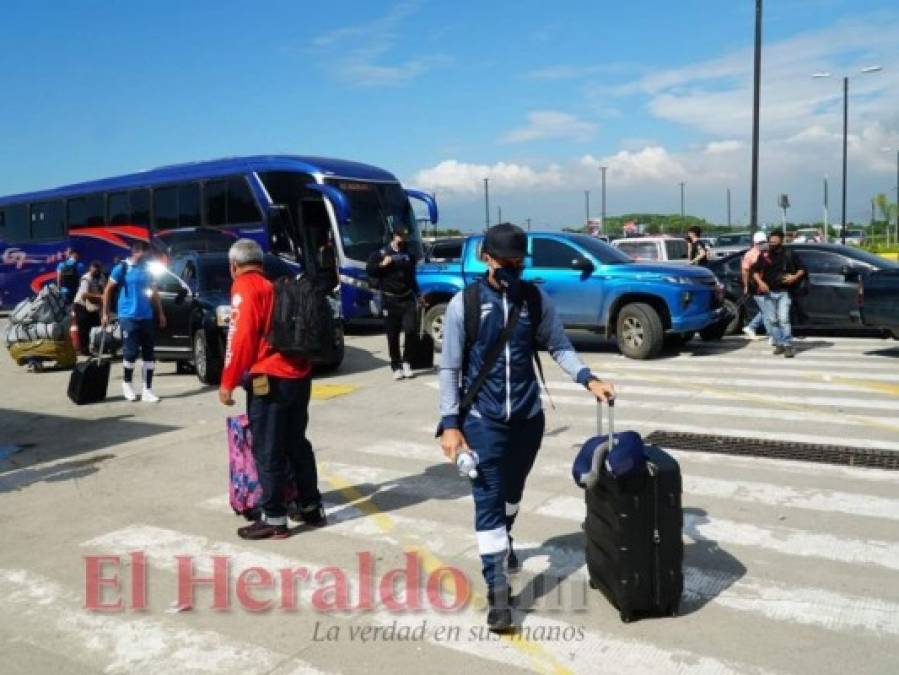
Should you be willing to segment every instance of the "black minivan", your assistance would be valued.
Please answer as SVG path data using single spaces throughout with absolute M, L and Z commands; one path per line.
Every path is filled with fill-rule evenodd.
M 156 358 L 161 361 L 175 361 L 179 372 L 195 372 L 199 380 L 206 384 L 218 384 L 224 364 L 225 345 L 230 317 L 230 289 L 232 281 L 226 251 L 200 253 L 191 251 L 174 255 L 166 266 L 159 263 L 152 266 L 167 319 L 167 328 L 158 330 L 156 344 Z M 344 338 L 338 298 L 328 296 L 336 317 L 334 358 L 330 362 L 316 364 L 316 371 L 336 370 L 342 362 L 344 353 Z M 264 259 L 264 273 L 271 280 L 297 274 L 300 267 L 279 257 L 267 254 Z

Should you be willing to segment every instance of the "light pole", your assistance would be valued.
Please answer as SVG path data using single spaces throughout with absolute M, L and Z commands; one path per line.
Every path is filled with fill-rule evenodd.
M 760 106 L 761 71 L 762 16 L 762 0 L 756 0 L 755 23 L 754 70 L 753 114 L 752 137 L 751 197 L 750 202 L 750 230 L 753 235 L 758 227 L 758 183 L 759 161 L 759 128 Z
M 601 182 L 602 186 L 601 201 L 601 226 L 603 233 L 605 232 L 606 222 L 605 224 L 606 216 L 606 176 L 607 166 L 600 166 L 601 174 Z
M 685 183 L 680 181 L 680 213 L 682 218 L 685 217 Z
M 530 218 L 526 218 L 527 227 L 527 231 L 530 232 L 531 228 L 531 223 L 532 219 L 529 217 Z
M 584 191 L 585 197 L 585 224 L 589 223 L 590 213 L 590 193 L 589 189 Z
M 847 154 L 848 140 L 848 99 L 849 77 L 844 75 L 843 80 L 843 126 L 842 149 L 842 179 L 841 244 L 846 245 L 847 187 L 848 178 L 847 174 L 848 160 Z M 878 72 L 882 70 L 882 66 L 877 65 L 875 66 L 869 66 L 861 69 L 861 74 L 869 74 Z M 820 72 L 812 75 L 813 78 L 827 78 L 831 77 L 831 73 L 827 72 Z
M 728 186 L 726 194 L 727 212 L 727 225 L 729 229 L 731 226 L 731 190 Z
M 502 217 L 502 210 L 501 206 L 498 206 L 497 209 L 498 216 L 497 218 L 497 222 L 498 224 L 503 222 Z
M 823 214 L 824 234 L 824 239 L 825 243 L 829 243 L 830 240 L 829 225 L 828 221 L 829 217 L 828 206 L 829 208 L 829 200 L 828 179 L 825 175 L 823 184 L 824 190 Z
M 485 209 L 485 232 L 489 229 L 490 225 L 489 195 L 489 178 L 484 178 L 484 187 Z

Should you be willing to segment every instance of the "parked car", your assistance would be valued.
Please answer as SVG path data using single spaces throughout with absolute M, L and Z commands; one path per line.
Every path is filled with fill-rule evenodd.
M 725 258 L 737 252 L 747 250 L 752 244 L 752 237 L 751 233 L 735 233 L 719 235 L 711 256 L 712 260 Z
M 429 244 L 425 244 L 425 252 L 424 257 L 426 261 L 441 262 L 448 262 L 457 260 L 461 257 L 464 238 L 460 237 L 453 238 L 437 239 Z
M 654 357 L 659 353 L 667 336 L 674 340 L 687 340 L 697 331 L 703 331 L 707 340 L 719 338 L 718 326 L 722 311 L 723 288 L 706 268 L 664 264 L 635 263 L 629 256 L 616 248 L 587 235 L 562 233 L 528 233 L 529 256 L 523 278 L 541 286 L 553 301 L 566 328 L 586 329 L 616 338 L 621 352 L 630 358 L 645 359 Z M 465 239 L 461 260 L 453 263 L 424 263 L 418 269 L 418 283 L 427 306 L 424 322 L 439 349 L 442 340 L 444 315 L 448 303 L 453 296 L 488 270 L 481 256 L 482 236 Z
M 863 230 L 856 229 L 846 230 L 845 244 L 851 246 L 860 247 L 864 245 L 866 241 L 866 236 Z
M 224 364 L 225 343 L 230 319 L 230 289 L 232 281 L 226 252 L 201 253 L 187 252 L 172 256 L 167 266 L 158 263 L 152 267 L 167 319 L 167 327 L 157 332 L 156 356 L 159 361 L 176 361 L 179 372 L 194 371 L 200 381 L 206 384 L 218 384 Z M 274 255 L 266 255 L 264 261 L 264 274 L 271 280 L 299 273 L 298 266 Z M 335 356 L 332 362 L 318 364 L 318 369 L 337 369 L 344 358 L 344 338 L 342 325 L 338 320 L 334 338 Z M 335 297 L 330 301 L 338 319 L 340 314 L 340 303 Z
M 889 331 L 895 339 L 899 339 L 899 264 L 894 267 L 875 271 L 868 274 L 860 281 L 858 299 L 858 308 L 857 319 L 864 326 L 871 328 L 883 328 Z
M 801 228 L 794 231 L 792 242 L 797 244 L 802 243 L 819 243 L 823 242 L 823 233 L 816 228 Z
M 689 264 L 687 242 L 682 238 L 659 236 L 620 239 L 612 242 L 612 246 L 622 251 L 638 262 L 648 261 L 653 262 L 669 262 L 681 264 Z
M 796 254 L 808 273 L 808 280 L 798 293 L 794 293 L 793 312 L 793 328 L 800 330 L 806 329 L 857 330 L 863 329 L 858 320 L 853 321 L 851 315 L 858 310 L 859 282 L 874 271 L 899 268 L 896 263 L 856 248 L 834 244 L 790 244 L 786 247 Z M 727 333 L 735 333 L 758 312 L 754 302 L 747 302 L 737 311 L 738 303 L 743 294 L 741 276 L 741 261 L 745 250 L 711 263 L 709 269 L 714 272 L 725 288 L 725 306 L 735 315 L 727 329 Z

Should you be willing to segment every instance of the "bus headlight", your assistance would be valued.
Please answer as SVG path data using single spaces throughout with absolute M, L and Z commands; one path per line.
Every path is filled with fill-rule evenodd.
M 224 327 L 229 326 L 231 314 L 231 305 L 221 305 L 216 307 L 215 313 L 216 325 L 220 327 Z

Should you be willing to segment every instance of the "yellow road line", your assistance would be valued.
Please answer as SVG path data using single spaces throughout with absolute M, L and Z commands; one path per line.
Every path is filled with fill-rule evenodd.
M 826 377 L 825 380 L 829 382 L 834 382 L 863 388 L 880 393 L 885 393 L 894 396 L 899 396 L 899 384 L 894 384 L 878 381 L 853 379 L 838 376 L 834 377 Z M 899 410 L 899 404 L 896 409 Z
M 386 513 L 382 512 L 374 502 L 339 475 L 320 467 L 319 473 L 327 481 L 350 503 L 372 518 L 382 532 L 396 534 L 396 523 Z M 534 667 L 537 672 L 552 675 L 573 675 L 573 671 L 560 663 L 537 643 L 525 639 L 520 633 L 500 636 L 508 643 L 534 660 Z M 405 552 L 417 553 L 428 573 L 446 565 L 429 550 L 425 541 L 416 535 L 401 533 Z M 485 596 L 472 589 L 470 598 L 473 608 L 486 608 L 487 602 Z
M 353 392 L 361 388 L 357 385 L 341 384 L 329 384 L 313 383 L 311 397 L 314 400 L 330 400 Z

